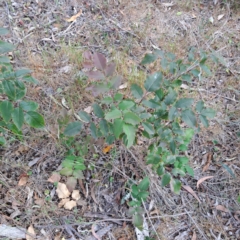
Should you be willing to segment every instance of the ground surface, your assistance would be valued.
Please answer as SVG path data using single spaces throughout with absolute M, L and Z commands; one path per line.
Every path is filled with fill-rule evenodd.
M 17 51 L 11 56 L 15 67 L 27 67 L 33 70 L 33 75 L 40 81 L 38 86 L 29 86 L 27 98 L 37 101 L 46 120 L 47 131 L 38 131 L 27 129 L 24 142 L 13 141 L 5 148 L 1 149 L 0 176 L 0 223 L 28 229 L 31 224 L 40 239 L 95 239 L 91 232 L 102 230 L 102 239 L 113 239 L 124 240 L 136 239 L 135 231 L 127 214 L 127 203 L 119 204 L 127 192 L 124 185 L 129 178 L 142 179 L 144 172 L 151 175 L 150 197 L 146 205 L 146 217 L 152 238 L 173 240 L 190 239 L 240 239 L 240 207 L 237 201 L 240 187 L 239 139 L 236 134 L 239 132 L 240 102 L 240 86 L 239 82 L 240 66 L 240 10 L 235 2 L 231 5 L 217 1 L 158 1 L 136 0 L 102 1 L 98 0 L 86 1 L 77 0 L 73 1 L 31 1 L 0 1 L 0 25 L 9 28 L 11 32 L 6 38 L 17 46 Z M 203 99 L 207 105 L 217 110 L 217 116 L 210 122 L 210 127 L 194 138 L 188 151 L 195 174 L 194 178 L 188 177 L 181 179 L 184 186 L 180 195 L 173 194 L 169 188 L 161 188 L 157 177 L 151 173 L 151 169 L 144 167 L 143 145 L 126 150 L 121 144 L 111 154 L 103 154 L 104 142 L 90 142 L 97 156 L 90 151 L 85 158 L 88 165 L 94 165 L 93 170 L 84 172 L 85 179 L 78 183 L 77 188 L 82 194 L 77 206 L 72 210 L 66 210 L 58 206 L 59 201 L 54 184 L 47 181 L 53 171 L 57 170 L 68 149 L 58 138 L 58 121 L 68 114 L 62 104 L 63 100 L 76 111 L 88 107 L 95 99 L 84 90 L 86 84 L 79 76 L 81 70 L 82 52 L 88 50 L 104 53 L 107 58 L 117 63 L 117 72 L 123 76 L 126 83 L 143 82 L 146 74 L 139 64 L 144 54 L 156 48 L 175 53 L 180 58 L 184 58 L 190 45 L 209 52 L 216 51 L 225 60 L 220 64 L 211 66 L 213 76 L 202 79 L 198 84 L 191 85 L 191 92 L 183 89 L 183 94 Z M 196 182 L 204 176 L 214 176 L 204 182 L 197 189 Z M 84 145 L 80 136 L 76 141 L 75 147 Z M 27 182 L 20 186 L 18 181 L 27 175 Z M 198 197 L 199 201 L 189 192 L 187 187 L 191 187 Z M 75 22 L 65 21 L 80 12 Z M 157 71 L 153 68 L 148 71 Z

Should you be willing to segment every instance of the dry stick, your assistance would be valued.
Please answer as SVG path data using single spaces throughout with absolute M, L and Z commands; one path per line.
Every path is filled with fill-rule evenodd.
M 204 238 L 206 240 L 208 240 L 205 235 L 199 227 L 195 221 L 186 209 L 185 210 L 186 213 L 195 225 L 197 228 L 199 232 Z

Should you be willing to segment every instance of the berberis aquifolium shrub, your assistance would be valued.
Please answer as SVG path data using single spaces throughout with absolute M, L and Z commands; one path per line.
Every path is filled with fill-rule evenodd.
M 146 79 L 142 88 L 139 84 L 132 84 L 130 88 L 130 92 L 127 96 L 120 92 L 119 87 L 121 83 L 121 76 L 114 76 L 115 68 L 115 63 L 107 63 L 106 59 L 102 54 L 86 52 L 84 54 L 85 61 L 82 65 L 89 70 L 85 73 L 90 81 L 90 86 L 86 89 L 91 91 L 94 96 L 98 96 L 95 103 L 92 105 L 93 111 L 93 116 L 83 111 L 78 112 L 80 121 L 69 123 L 66 127 L 64 133 L 67 136 L 73 136 L 78 134 L 88 126 L 91 134 L 93 138 L 104 138 L 108 144 L 112 144 L 115 140 L 120 140 L 129 148 L 137 143 L 137 138 L 142 137 L 149 139 L 147 148 L 146 164 L 151 164 L 153 168 L 161 178 L 162 187 L 170 184 L 172 190 L 176 193 L 180 193 L 181 183 L 177 178 L 188 174 L 192 176 L 194 173 L 189 164 L 189 160 L 184 153 L 188 148 L 190 142 L 196 132 L 200 131 L 201 125 L 208 127 L 208 118 L 213 118 L 215 114 L 214 110 L 207 108 L 201 100 L 195 103 L 194 99 L 190 98 L 182 98 L 180 92 L 180 86 L 185 82 L 189 83 L 201 80 L 202 74 L 210 75 L 211 72 L 206 64 L 208 57 L 203 51 L 198 55 L 193 47 L 189 52 L 188 59 L 184 61 L 175 59 L 174 54 L 165 52 L 158 50 L 151 54 L 146 54 L 141 63 L 144 65 L 160 60 L 161 70 L 150 75 Z M 131 191 L 132 200 L 129 205 L 134 208 L 133 221 L 136 226 L 141 226 L 143 221 L 142 217 L 141 200 L 146 200 L 148 195 L 149 180 L 147 176 L 139 185 L 133 185 Z M 210 55 L 213 61 L 217 62 L 217 56 Z
M 0 105 L 0 144 L 5 144 L 6 140 L 5 136 L 7 136 L 9 131 L 17 136 L 17 137 L 22 138 L 22 128 L 25 123 L 32 127 L 36 128 L 40 128 L 44 127 L 44 120 L 42 116 L 36 111 L 38 107 L 37 103 L 33 101 L 28 101 L 24 100 L 27 90 L 24 82 L 35 83 L 37 82 L 30 74 L 31 71 L 27 69 L 22 69 L 14 70 L 9 58 L 5 55 L 16 47 L 10 43 L 0 40 L 0 92 L 1 96 Z M 8 29 L 0 28 L 0 35 L 8 34 Z

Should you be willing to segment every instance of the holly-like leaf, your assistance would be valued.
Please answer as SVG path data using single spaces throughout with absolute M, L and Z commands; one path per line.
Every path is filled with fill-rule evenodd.
M 17 127 L 20 131 L 22 127 L 24 122 L 24 115 L 23 111 L 21 107 L 18 107 L 14 109 L 12 113 L 12 119 L 14 123 Z
M 104 118 L 104 113 L 102 109 L 98 104 L 94 103 L 93 106 L 93 111 L 96 116 L 100 118 Z
M 176 179 L 172 179 L 170 184 L 171 186 L 172 191 L 176 194 L 179 194 L 181 189 L 181 182 L 180 181 Z
M 118 106 L 120 110 L 132 109 L 131 108 L 135 105 L 135 102 L 131 100 L 124 100 L 120 102 Z
M 184 110 L 181 115 L 183 121 L 190 127 L 196 127 L 196 123 L 197 123 L 195 114 L 194 113 L 192 110 L 187 110 L 189 109 L 185 110 Z
M 130 148 L 134 143 L 136 133 L 136 129 L 133 125 L 129 124 L 123 124 L 123 131 L 126 135 L 127 139 L 127 147 Z
M 144 84 L 145 89 L 149 92 L 153 92 L 159 89 L 162 81 L 162 74 L 161 72 L 157 72 L 153 74 L 149 76 L 148 76 Z
M 84 111 L 80 111 L 78 114 L 80 118 L 80 120 L 86 123 L 89 123 L 91 119 L 91 118 L 88 113 Z
M 143 229 L 143 216 L 141 214 L 137 213 L 133 215 L 133 220 L 132 221 L 134 226 L 137 227 L 141 232 Z
M 104 119 L 102 119 L 99 124 L 100 129 L 101 131 L 104 136 L 107 136 L 109 131 L 109 127 L 107 121 Z
M 8 80 L 3 80 L 2 83 L 3 89 L 6 94 L 9 98 L 9 99 L 14 100 L 16 96 L 16 90 L 15 86 L 12 81 Z
M 196 107 L 196 111 L 199 113 L 201 113 L 202 109 L 203 111 L 204 106 L 204 102 L 201 100 L 197 102 Z
M 146 177 L 138 184 L 137 188 L 142 191 L 144 191 L 148 190 L 150 183 L 149 179 L 150 178 Z
M 125 113 L 124 114 L 123 119 L 125 123 L 130 123 L 128 124 L 136 125 L 140 123 L 141 122 L 141 118 L 138 117 L 135 113 L 131 112 L 127 112 Z
M 149 135 L 153 135 L 155 132 L 154 128 L 153 127 L 150 123 L 146 122 L 143 122 L 142 124 L 144 129 Z
M 39 105 L 37 105 L 39 104 L 33 101 L 21 101 L 19 105 L 23 110 L 28 112 L 29 111 L 33 111 L 37 110 Z
M 177 97 L 177 95 L 176 91 L 175 91 L 171 89 L 170 90 L 168 94 L 167 94 L 164 100 L 164 101 L 166 105 L 170 105 L 170 104 L 174 103 Z
M 90 129 L 92 137 L 96 139 L 98 135 L 97 134 L 97 130 L 96 126 L 92 121 L 90 124 Z
M 0 54 L 1 54 L 7 53 L 11 51 L 16 47 L 12 44 L 7 42 L 5 42 L 1 40 L 0 41 Z
M 137 99 L 141 99 L 143 95 L 143 91 L 141 87 L 140 86 L 136 84 L 132 84 L 131 87 L 131 92 L 134 98 L 135 97 Z
M 205 116 L 209 118 L 214 118 L 216 113 L 213 109 L 209 108 L 205 108 L 207 109 L 203 109 L 201 112 L 201 115 Z
M 148 64 L 149 64 L 155 61 L 158 57 L 158 56 L 154 54 L 148 54 L 150 53 L 146 54 L 141 62 L 141 64 L 145 65 Z
M 109 112 L 105 114 L 105 119 L 108 120 L 116 119 L 121 117 L 122 115 L 121 111 L 119 109 L 115 108 Z
M 11 117 L 11 114 L 13 110 L 13 106 L 11 102 L 7 101 L 4 101 L 0 103 L 0 113 L 3 119 L 6 123 L 10 121 Z
M 113 125 L 113 132 L 117 140 L 118 139 L 119 139 L 120 136 L 123 132 L 123 120 L 121 119 L 115 119 Z
M 162 182 L 161 180 L 162 184 L 162 188 L 163 187 L 169 184 L 171 180 L 171 175 L 167 173 L 163 175 L 162 178 Z
M 209 123 L 207 118 L 205 118 L 207 117 L 203 115 L 199 115 L 199 118 L 202 123 L 204 127 L 209 127 Z
M 183 99 L 179 99 L 176 103 L 176 105 L 175 103 L 176 108 L 190 108 L 193 102 L 193 99 L 191 98 L 181 98 Z
M 96 68 L 101 70 L 103 71 L 106 67 L 106 59 L 104 55 L 100 53 L 95 53 L 92 55 L 93 61 L 94 63 Z
M 78 134 L 79 134 L 82 129 L 83 126 L 81 122 L 77 121 L 75 122 L 69 123 L 66 127 L 64 131 L 64 135 L 69 136 L 74 136 Z

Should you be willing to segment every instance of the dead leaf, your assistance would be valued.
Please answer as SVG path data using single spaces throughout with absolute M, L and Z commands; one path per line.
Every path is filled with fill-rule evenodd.
M 105 154 L 109 153 L 111 149 L 112 149 L 114 145 L 109 145 L 105 147 L 102 149 L 103 154 L 104 153 Z
M 82 179 L 79 179 L 78 182 L 81 188 L 83 193 L 86 198 L 88 197 L 88 195 L 85 189 Z
M 128 85 L 127 81 L 126 83 L 123 84 L 119 86 L 119 89 L 126 89 Z
M 58 204 L 59 209 L 60 208 L 64 206 L 66 203 L 70 201 L 70 198 L 66 198 L 62 199 Z
M 50 178 L 49 177 L 47 181 L 53 183 L 59 182 L 61 178 L 61 177 L 59 173 L 53 173 Z
M 96 201 L 95 193 L 95 189 L 94 185 L 92 185 L 91 190 L 91 196 L 96 204 L 98 205 L 99 204 L 97 200 Z
M 68 105 L 67 107 L 67 103 L 65 99 L 66 98 L 62 98 L 62 100 L 61 101 L 63 106 L 67 109 L 69 109 Z
M 57 190 L 56 191 L 58 195 L 59 198 L 68 198 L 70 195 L 70 193 L 66 185 L 67 184 L 61 183 L 59 182 L 57 186 Z
M 193 235 L 191 239 L 192 240 L 197 240 L 197 236 L 195 231 L 194 230 Z
M 183 185 L 182 187 L 191 194 L 197 199 L 200 204 L 201 202 L 197 195 L 190 186 Z
M 75 200 L 79 200 L 80 199 L 80 195 L 79 190 L 73 190 L 72 194 L 72 198 Z
M 207 160 L 205 166 L 203 168 L 203 172 L 207 171 L 211 163 L 213 155 L 214 154 L 210 152 L 208 153 L 207 154 Z
M 82 14 L 82 10 L 80 10 L 77 14 L 72 16 L 72 17 L 68 19 L 64 19 L 68 22 L 73 22 L 74 21 Z
M 93 223 L 91 230 L 93 235 L 97 240 L 101 240 L 101 239 L 96 233 L 94 228 L 95 226 Z
M 92 106 L 90 106 L 86 108 L 85 107 L 84 111 L 90 114 L 93 110 Z
M 218 20 L 220 21 L 224 16 L 224 14 L 220 14 L 222 15 L 218 15 Z
M 18 186 L 22 186 L 26 185 L 27 182 L 29 177 L 26 173 L 24 173 L 20 175 L 20 179 L 18 183 Z
M 230 211 L 225 207 L 221 205 L 218 205 L 214 207 L 216 208 L 216 209 L 221 211 L 224 212 L 229 213 Z
M 206 180 L 209 179 L 213 178 L 215 176 L 207 176 L 205 177 L 204 177 L 198 180 L 197 184 L 197 188 L 199 188 L 199 185 Z
M 65 209 L 68 210 L 73 210 L 71 209 L 77 206 L 77 205 L 76 201 L 72 200 L 67 202 L 66 202 L 64 206 Z
M 27 230 L 29 234 L 26 233 L 26 240 L 34 240 L 36 236 L 34 229 L 32 225 L 31 224 Z
M 74 177 L 68 177 L 67 180 L 66 185 L 69 191 L 72 192 L 76 187 L 77 183 L 77 179 Z

